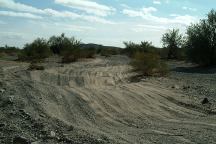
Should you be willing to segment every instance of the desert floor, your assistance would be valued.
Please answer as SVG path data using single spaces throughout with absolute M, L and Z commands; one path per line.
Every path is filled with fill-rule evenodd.
M 188 64 L 183 62 L 169 62 L 171 69 L 170 74 L 166 77 L 161 78 L 157 77 L 146 77 L 139 78 L 128 64 L 130 61 L 126 56 L 113 56 L 108 58 L 100 57 L 93 59 L 84 60 L 70 64 L 64 64 L 58 63 L 58 57 L 48 58 L 44 64 L 46 70 L 38 71 L 31 71 L 27 70 L 29 64 L 25 63 L 10 61 L 0 61 L 0 143 L 12 143 L 23 144 L 27 143 L 38 144 L 52 144 L 59 143 L 80 144 L 84 143 L 89 144 L 111 143 L 134 144 L 205 144 L 216 143 L 216 69 L 212 68 L 204 69 L 194 68 L 192 64 Z M 201 103 L 204 98 L 208 98 L 209 103 L 203 105 Z

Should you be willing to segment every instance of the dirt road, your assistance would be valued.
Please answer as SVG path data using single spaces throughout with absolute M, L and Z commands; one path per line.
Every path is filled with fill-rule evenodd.
M 170 89 L 165 86 L 150 80 L 143 80 L 139 82 L 130 82 L 129 78 L 135 74 L 131 72 L 131 68 L 127 63 L 130 61 L 125 56 L 114 56 L 110 58 L 100 57 L 92 60 L 88 60 L 65 65 L 58 64 L 51 62 L 45 64 L 46 69 L 43 71 L 27 71 L 28 64 L 23 63 L 0 61 L 0 84 L 1 88 L 0 97 L 0 143 L 20 142 L 55 143 L 102 143 L 151 144 L 155 143 L 160 144 L 197 144 L 216 143 L 216 116 L 207 112 L 195 103 L 197 102 L 184 95 Z

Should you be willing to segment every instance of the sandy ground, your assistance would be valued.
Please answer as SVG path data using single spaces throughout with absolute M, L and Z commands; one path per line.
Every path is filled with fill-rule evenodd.
M 216 143 L 216 116 L 211 104 L 202 106 L 200 102 L 205 95 L 195 99 L 196 89 L 190 87 L 184 88 L 187 76 L 183 76 L 177 72 L 172 72 L 170 76 L 166 78 L 144 78 L 140 81 L 131 81 L 131 77 L 136 75 L 128 64 L 129 59 L 123 56 L 114 56 L 110 58 L 99 57 L 95 59 L 82 61 L 71 64 L 67 64 L 63 65 L 57 62 L 55 58 L 51 58 L 44 64 L 46 69 L 42 71 L 27 71 L 28 64 L 8 61 L 0 61 L 0 143 L 29 143 L 36 144 L 75 143 L 79 144 L 83 143 L 90 144 L 100 143 L 145 144 L 179 144 L 198 144 Z M 210 102 L 214 103 L 213 97 Z M 214 76 L 212 81 L 216 81 Z M 191 91 L 195 91 L 192 96 Z

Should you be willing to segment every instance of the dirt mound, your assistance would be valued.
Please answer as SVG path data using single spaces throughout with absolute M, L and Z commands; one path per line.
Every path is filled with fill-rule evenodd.
M 183 95 L 177 94 L 161 85 L 149 81 L 133 82 L 129 82 L 129 77 L 134 76 L 131 71 L 131 67 L 127 64 L 129 60 L 125 57 L 120 56 L 116 56 L 107 59 L 102 58 L 69 64 L 62 66 L 50 63 L 45 68 L 43 71 L 27 71 L 28 64 L 9 62 L 5 66 L 5 61 L 0 62 L 1 67 L 0 74 L 1 79 L 0 106 L 1 110 L 0 114 L 0 130 L 1 143 L 11 143 L 15 140 L 30 142 L 47 143 L 212 143 L 216 142 L 215 134 L 216 130 L 215 116 L 208 116 L 200 107 L 195 107 L 196 103 L 192 101 Z

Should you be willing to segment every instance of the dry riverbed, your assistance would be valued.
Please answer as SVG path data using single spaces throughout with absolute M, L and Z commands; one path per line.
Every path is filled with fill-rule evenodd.
M 126 57 L 122 56 L 114 56 L 109 58 L 99 57 L 95 59 L 85 60 L 70 64 L 61 64 L 57 62 L 56 58 L 50 58 L 44 65 L 46 70 L 38 71 L 28 71 L 27 69 L 29 64 L 9 61 L 0 61 L 0 143 L 14 143 L 23 144 L 27 143 L 38 144 L 52 144 L 56 143 L 65 144 L 80 144 L 84 143 L 89 144 L 123 143 L 128 144 L 140 143 L 151 144 L 155 143 L 160 144 L 171 144 L 175 143 L 184 144 L 197 144 L 216 143 L 216 118 L 214 109 L 216 97 L 216 73 L 214 68 L 203 71 L 198 69 L 194 69 L 191 65 L 180 62 L 171 62 L 172 71 L 168 77 L 162 78 L 144 78 L 140 81 L 131 81 L 131 77 L 136 75 L 128 64 L 130 60 Z M 201 104 L 204 97 L 208 99 L 210 103 Z

